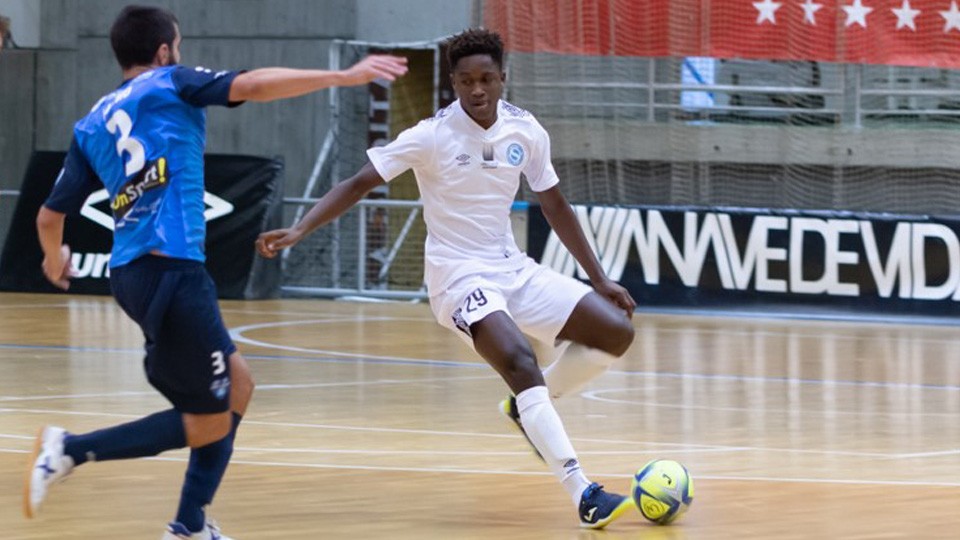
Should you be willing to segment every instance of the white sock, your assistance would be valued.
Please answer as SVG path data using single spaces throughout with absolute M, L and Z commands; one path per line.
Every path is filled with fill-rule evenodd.
M 516 396 L 516 400 L 521 422 L 527 435 L 541 454 L 551 470 L 558 478 L 573 500 L 575 506 L 579 505 L 581 495 L 590 484 L 581 468 L 575 452 L 549 396 L 547 386 L 536 386 L 523 391 Z
M 618 358 L 598 349 L 593 349 L 577 344 L 571 344 L 567 349 L 556 349 L 562 354 L 542 371 L 551 396 L 555 399 L 578 392 L 589 382 L 606 371 Z

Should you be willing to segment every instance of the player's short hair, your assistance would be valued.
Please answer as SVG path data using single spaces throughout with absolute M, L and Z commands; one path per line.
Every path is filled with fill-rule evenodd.
M 162 8 L 133 5 L 124 7 L 111 27 L 110 38 L 111 44 L 118 62 L 123 70 L 134 66 L 151 64 L 160 45 L 167 44 L 172 48 L 176 35 L 176 27 L 178 20 L 172 12 Z
M 503 41 L 498 33 L 482 28 L 472 28 L 464 31 L 452 37 L 446 42 L 447 48 L 447 59 L 451 71 L 455 69 L 459 60 L 465 57 L 480 54 L 487 54 L 502 70 L 503 66 Z

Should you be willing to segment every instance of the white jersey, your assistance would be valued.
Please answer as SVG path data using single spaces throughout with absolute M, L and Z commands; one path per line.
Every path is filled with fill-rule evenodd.
M 468 116 L 457 101 L 402 133 L 388 145 L 369 149 L 366 154 L 382 178 L 389 181 L 412 167 L 415 174 L 422 200 L 427 231 L 425 250 L 425 279 L 430 296 L 440 294 L 458 279 L 471 274 L 517 270 L 523 266 L 528 257 L 517 246 L 511 228 L 510 211 L 519 188 L 520 174 L 524 174 L 531 189 L 536 192 L 546 191 L 560 182 L 551 162 L 549 135 L 530 113 L 501 100 L 498 104 L 498 120 L 487 130 Z

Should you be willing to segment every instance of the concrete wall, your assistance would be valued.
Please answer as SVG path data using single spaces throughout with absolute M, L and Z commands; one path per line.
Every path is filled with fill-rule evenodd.
M 413 0 L 398 2 L 383 0 L 155 0 L 150 3 L 170 8 L 178 15 L 183 36 L 182 63 L 221 69 L 249 69 L 273 65 L 327 69 L 330 43 L 332 39 L 363 39 L 373 41 L 424 41 L 451 34 L 472 24 L 478 0 Z M 109 45 L 108 32 L 114 17 L 129 0 L 0 0 L 0 12 L 13 17 L 14 33 L 24 50 L 8 51 L 0 57 L 0 119 L 10 128 L 0 135 L 0 189 L 18 189 L 31 150 L 65 150 L 69 145 L 72 124 L 102 95 L 114 89 L 121 79 Z M 250 103 L 234 110 L 211 108 L 208 118 L 208 152 L 283 156 L 287 165 L 287 193 L 299 195 L 329 127 L 328 91 L 271 104 Z
M 409 0 L 401 1 L 379 0 L 357 0 L 357 16 L 356 39 L 360 40 L 382 42 L 407 42 L 428 40 L 448 36 L 480 22 L 479 15 L 480 0 Z

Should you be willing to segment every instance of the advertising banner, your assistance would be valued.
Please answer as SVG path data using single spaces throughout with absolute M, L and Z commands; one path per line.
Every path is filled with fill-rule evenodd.
M 628 288 L 640 305 L 664 307 L 785 310 L 800 313 L 820 310 L 899 315 L 952 316 L 960 315 L 960 219 L 954 217 L 912 216 L 783 210 L 574 206 L 578 219 L 607 274 Z M 530 206 L 528 252 L 534 258 L 561 273 L 582 279 L 586 277 L 546 222 L 538 206 Z
M 266 260 L 255 255 L 254 240 L 261 231 L 280 226 L 283 184 L 283 164 L 280 160 L 245 156 L 207 155 L 205 159 L 206 192 L 203 197 L 207 207 L 206 266 L 217 287 L 220 298 L 266 298 L 278 296 L 280 283 L 280 259 Z M 57 290 L 45 280 L 40 269 L 42 254 L 38 241 L 35 222 L 38 210 L 49 194 L 62 166 L 65 152 L 35 152 L 31 157 L 0 261 L 0 290 L 23 292 L 52 292 Z M 88 197 L 80 213 L 66 217 L 64 241 L 72 249 L 72 263 L 77 272 L 69 292 L 84 294 L 109 294 L 109 265 L 112 240 L 113 221 L 106 191 L 101 189 Z

